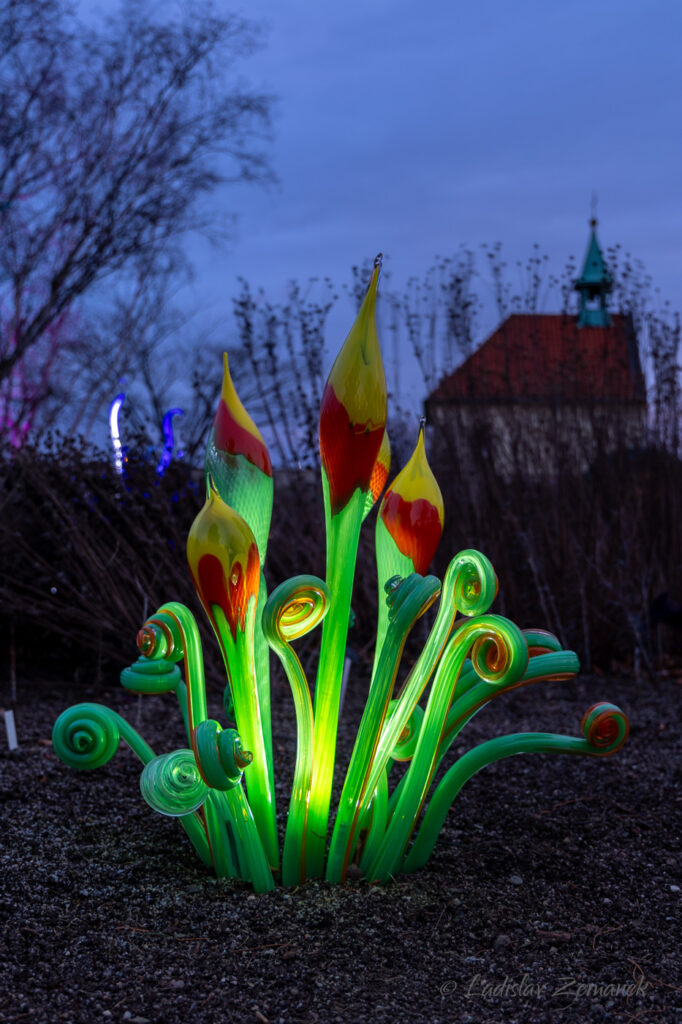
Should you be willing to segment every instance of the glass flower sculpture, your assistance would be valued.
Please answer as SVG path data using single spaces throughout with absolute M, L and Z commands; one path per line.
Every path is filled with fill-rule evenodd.
M 147 803 L 159 813 L 177 817 L 203 862 L 219 876 L 247 880 L 258 893 L 273 888 L 276 879 L 292 887 L 313 876 L 343 883 L 350 864 L 358 865 L 365 879 L 378 882 L 420 868 L 429 857 L 453 800 L 472 774 L 494 761 L 521 752 L 557 752 L 602 756 L 614 753 L 628 737 L 628 721 L 619 707 L 601 702 L 584 713 L 580 738 L 539 732 L 505 735 L 474 746 L 443 773 L 439 771 L 451 745 L 472 716 L 502 692 L 543 679 L 568 680 L 579 670 L 578 658 L 544 630 L 524 630 L 489 610 L 498 590 L 491 562 L 476 550 L 462 550 L 450 563 L 442 581 L 426 573 L 442 534 L 444 511 L 440 490 L 427 462 L 422 428 L 414 453 L 383 496 L 376 519 L 376 562 L 380 595 L 375 655 L 366 703 L 332 823 L 330 817 L 341 689 L 357 549 L 362 524 L 388 480 L 390 452 L 386 430 L 387 392 L 374 316 L 380 259 L 353 326 L 332 367 L 321 401 L 319 437 L 326 532 L 326 579 L 302 575 L 279 584 L 268 597 L 263 573 L 273 501 L 272 466 L 264 440 L 237 396 L 225 356 L 222 392 L 206 450 L 206 503 L 190 529 L 187 552 L 192 579 L 220 646 L 228 679 L 225 701 L 237 729 L 226 728 L 208 717 L 201 644 L 196 621 L 187 607 L 174 601 L 163 605 L 138 633 L 139 659 L 120 674 L 123 687 L 140 694 L 175 693 L 187 733 L 187 747 L 157 756 L 125 719 L 101 705 L 86 703 L 67 709 L 55 723 L 52 742 L 60 758 L 71 766 L 91 769 L 106 764 L 123 738 L 142 761 L 141 792 Z M 270 649 L 278 656 L 290 685 L 296 714 L 297 752 L 281 858 L 275 811 L 269 672 Z M 412 626 L 437 601 L 438 607 L 426 643 L 398 693 L 393 692 L 403 648 Z M 292 642 L 321 624 L 320 651 L 314 698 Z M 398 760 L 408 764 L 397 785 L 390 786 L 391 767 Z

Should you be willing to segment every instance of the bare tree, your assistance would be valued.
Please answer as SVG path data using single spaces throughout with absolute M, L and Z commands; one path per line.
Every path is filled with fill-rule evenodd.
M 317 441 L 319 406 L 324 383 L 323 362 L 327 318 L 338 297 L 328 279 L 311 278 L 303 288 L 295 281 L 289 282 L 286 302 L 282 304 L 269 303 L 261 291 L 254 293 L 243 279 L 240 294 L 233 300 L 240 352 L 247 357 L 254 391 L 254 408 L 259 413 L 275 458 L 284 465 L 315 466 L 318 460 Z
M 27 371 L 30 350 L 73 340 L 63 318 L 113 274 L 118 288 L 97 291 L 100 315 L 107 298 L 127 290 L 135 305 L 157 272 L 182 257 L 181 240 L 188 230 L 216 231 L 229 225 L 205 202 L 222 182 L 261 181 L 271 177 L 264 151 L 271 98 L 244 87 L 233 77 L 235 65 L 258 45 L 258 31 L 252 23 L 230 15 L 217 17 L 207 5 L 194 5 L 186 21 L 157 21 L 131 3 L 99 29 L 87 28 L 61 0 L 0 0 L 0 263 L 0 385 L 5 381 L 5 400 L 13 393 L 7 380 Z

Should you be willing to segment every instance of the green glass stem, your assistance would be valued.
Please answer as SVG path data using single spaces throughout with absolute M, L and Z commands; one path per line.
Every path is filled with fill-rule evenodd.
M 326 474 L 322 469 L 327 532 L 327 557 L 326 582 L 330 595 L 330 609 L 322 628 L 320 654 L 314 699 L 314 726 L 315 736 L 309 810 L 306 828 L 306 869 L 308 877 L 319 877 L 323 874 L 327 839 L 328 821 L 334 770 L 341 688 L 357 550 L 366 492 L 357 489 L 346 506 L 335 515 L 331 515 Z
M 403 578 L 407 577 L 415 571 L 412 559 L 400 552 L 396 544 L 379 515 L 377 519 L 375 534 L 375 544 L 378 590 L 378 599 L 377 628 L 373 666 L 371 678 L 374 679 L 389 624 L 389 609 L 385 587 L 388 580 L 397 575 Z
M 409 720 L 441 657 L 459 610 L 465 614 L 481 614 L 487 610 L 495 595 L 496 580 L 494 570 L 486 557 L 475 551 L 467 550 L 461 552 L 451 561 L 443 580 L 438 612 L 426 643 L 404 684 L 393 715 L 384 726 L 372 760 L 365 793 L 372 794 Z M 359 814 L 363 814 L 366 808 L 363 801 Z
M 174 693 L 178 701 L 189 744 L 191 747 L 191 741 L 188 717 L 187 689 L 177 665 L 165 660 L 154 660 L 141 655 L 135 663 L 123 669 L 120 675 L 120 681 L 124 688 L 131 692 L 143 695 L 159 695 L 170 692 Z
M 174 690 L 175 695 L 179 705 L 185 731 L 190 745 L 191 744 L 188 711 L 187 688 L 185 682 L 181 679 Z
M 461 626 L 448 643 L 436 673 L 414 754 L 396 807 L 379 850 L 369 870 L 370 880 L 385 880 L 397 870 L 432 779 L 440 739 L 459 676 L 469 651 L 473 644 L 472 660 L 479 675 L 485 673 L 489 680 L 501 685 L 513 683 L 522 677 L 528 662 L 528 647 L 518 627 L 500 616 L 482 615 Z
M 425 864 L 432 851 L 451 805 L 466 782 L 482 768 L 500 759 L 522 753 L 534 752 L 539 753 L 550 752 L 598 756 L 610 752 L 597 748 L 586 739 L 548 733 L 519 733 L 495 738 L 478 745 L 461 757 L 450 769 L 438 785 L 430 802 L 415 841 L 401 868 L 402 872 L 410 873 L 417 870 Z
M 365 793 L 369 769 L 387 711 L 407 635 L 416 621 L 434 601 L 440 592 L 440 581 L 434 577 L 423 578 L 416 573 L 400 582 L 390 595 L 389 624 L 375 676 L 372 682 L 346 776 L 331 841 L 326 873 L 327 880 L 333 883 L 343 881 L 357 834 L 362 800 Z
M 273 766 L 273 756 L 271 714 L 270 655 L 270 649 L 261 627 L 263 611 L 267 600 L 267 587 L 263 571 L 261 570 L 258 597 L 255 619 L 254 653 L 255 661 L 255 672 L 265 752 L 268 765 Z M 274 777 L 271 772 L 271 786 L 274 787 Z
M 224 798 L 221 791 L 211 790 L 204 805 L 203 810 L 213 867 L 217 877 L 222 878 L 243 878 L 243 870 L 240 865 L 230 842 L 229 830 L 231 826 L 231 816 L 226 811 Z
M 562 647 L 560 642 L 556 636 L 545 630 L 537 629 L 524 629 L 522 631 L 531 652 L 531 659 L 533 656 L 532 648 L 542 653 L 555 652 L 562 652 Z
M 306 678 L 297 655 L 290 649 L 290 657 L 277 650 L 290 683 L 295 709 L 297 728 L 297 747 L 295 768 L 284 841 L 282 863 L 282 881 L 285 886 L 295 886 L 306 880 L 305 839 L 312 771 L 314 724 L 313 707 Z
M 271 891 L 274 887 L 274 881 L 257 828 L 241 786 L 241 784 L 228 791 L 211 790 L 203 807 L 214 870 L 218 877 L 240 878 L 251 883 L 256 892 Z
M 236 629 L 234 638 L 222 608 L 212 604 L 211 611 L 217 628 L 234 702 L 234 710 L 237 728 L 244 748 L 253 754 L 253 762 L 244 770 L 249 802 L 271 867 L 275 871 L 279 866 L 279 852 L 276 826 L 273 769 L 272 761 L 267 758 L 255 671 L 254 648 L 254 634 L 256 602 L 252 596 L 249 602 L 244 630 Z
M 306 878 L 305 851 L 306 825 L 310 795 L 314 742 L 314 718 L 308 683 L 297 655 L 288 641 L 305 635 L 321 621 L 329 609 L 329 599 L 327 587 L 323 581 L 313 576 L 298 576 L 281 584 L 273 592 L 264 609 L 262 624 L 264 636 L 281 661 L 290 685 L 294 702 L 297 728 L 297 750 L 294 777 L 285 834 L 282 863 L 282 881 L 285 886 L 296 886 Z
M 371 818 L 360 862 L 360 869 L 364 875 L 376 853 L 385 832 L 388 820 L 388 775 L 385 770 L 381 775 L 371 803 L 368 809 L 368 813 Z
M 197 726 L 208 719 L 201 640 L 196 620 L 190 610 L 184 605 L 178 602 L 168 602 L 145 624 L 145 628 L 157 625 L 163 631 L 162 640 L 170 633 L 172 641 L 172 648 L 161 642 L 151 656 L 155 659 L 163 658 L 174 661 L 184 658 L 186 686 L 187 718 L 190 743 L 195 751 L 194 734 Z
M 250 881 L 256 893 L 274 890 L 274 880 L 267 853 L 261 838 L 255 817 L 243 791 L 242 785 L 238 785 L 223 794 L 230 812 L 230 818 L 233 825 L 237 847 L 243 854 L 245 861 L 245 878 Z

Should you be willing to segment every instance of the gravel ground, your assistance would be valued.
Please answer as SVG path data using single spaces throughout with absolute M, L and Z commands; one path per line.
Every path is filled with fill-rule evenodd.
M 502 697 L 473 721 L 462 736 L 461 750 L 490 736 L 527 729 L 576 733 L 585 708 L 602 698 L 622 705 L 632 723 L 628 744 L 610 760 L 537 755 L 513 758 L 485 769 L 464 789 L 451 812 L 432 859 L 423 871 L 379 887 L 356 881 L 337 888 L 318 881 L 257 897 L 243 884 L 216 880 L 203 868 L 177 824 L 153 814 L 138 795 L 139 766 L 125 746 L 108 765 L 94 772 L 77 772 L 59 763 L 48 740 L 58 712 L 80 700 L 98 700 L 125 714 L 159 753 L 184 744 L 172 700 L 37 681 L 20 685 L 18 716 L 20 750 L 10 754 L 0 729 L 1 891 L 3 985 L 0 989 L 0 1021 L 164 1024 L 212 1022 L 305 1024 L 354 1021 L 399 1024 L 406 1022 L 670 1022 L 682 1019 L 680 932 L 680 705 L 682 677 L 671 672 L 654 683 L 625 676 L 581 678 L 571 683 L 540 684 Z M 276 774 L 286 781 L 293 770 L 293 711 L 282 684 L 273 693 Z M 340 740 L 342 757 L 349 752 L 362 696 L 351 691 Z M 286 789 L 278 791 L 279 808 L 286 810 Z

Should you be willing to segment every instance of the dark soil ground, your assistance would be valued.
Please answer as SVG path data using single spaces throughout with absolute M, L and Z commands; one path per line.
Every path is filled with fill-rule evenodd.
M 371 1021 L 380 1024 L 411 1022 L 670 1022 L 682 1019 L 680 829 L 680 711 L 682 675 L 670 672 L 653 682 L 620 676 L 583 677 L 571 683 L 539 684 L 503 697 L 479 715 L 462 734 L 460 750 L 493 735 L 528 729 L 578 734 L 582 713 L 601 698 L 621 705 L 633 724 L 628 744 L 610 760 L 538 755 L 513 758 L 486 769 L 467 785 L 451 812 L 432 859 L 424 871 L 378 887 L 356 881 L 339 888 L 318 881 L 257 897 L 245 885 L 216 880 L 203 868 L 176 822 L 155 815 L 139 797 L 139 766 L 125 746 L 106 767 L 86 774 L 59 763 L 48 740 L 57 714 L 71 703 L 92 698 L 123 712 L 159 753 L 184 744 L 171 698 L 130 698 L 119 689 L 94 693 L 83 686 L 19 683 L 19 751 L 10 754 L 0 730 L 2 985 L 0 989 L 0 1021 L 156 1024 Z M 274 691 L 276 775 L 289 780 L 293 764 L 293 711 L 282 685 Z M 350 750 L 361 694 L 351 692 L 341 738 L 342 759 Z M 286 786 L 278 794 L 280 811 L 286 811 Z

